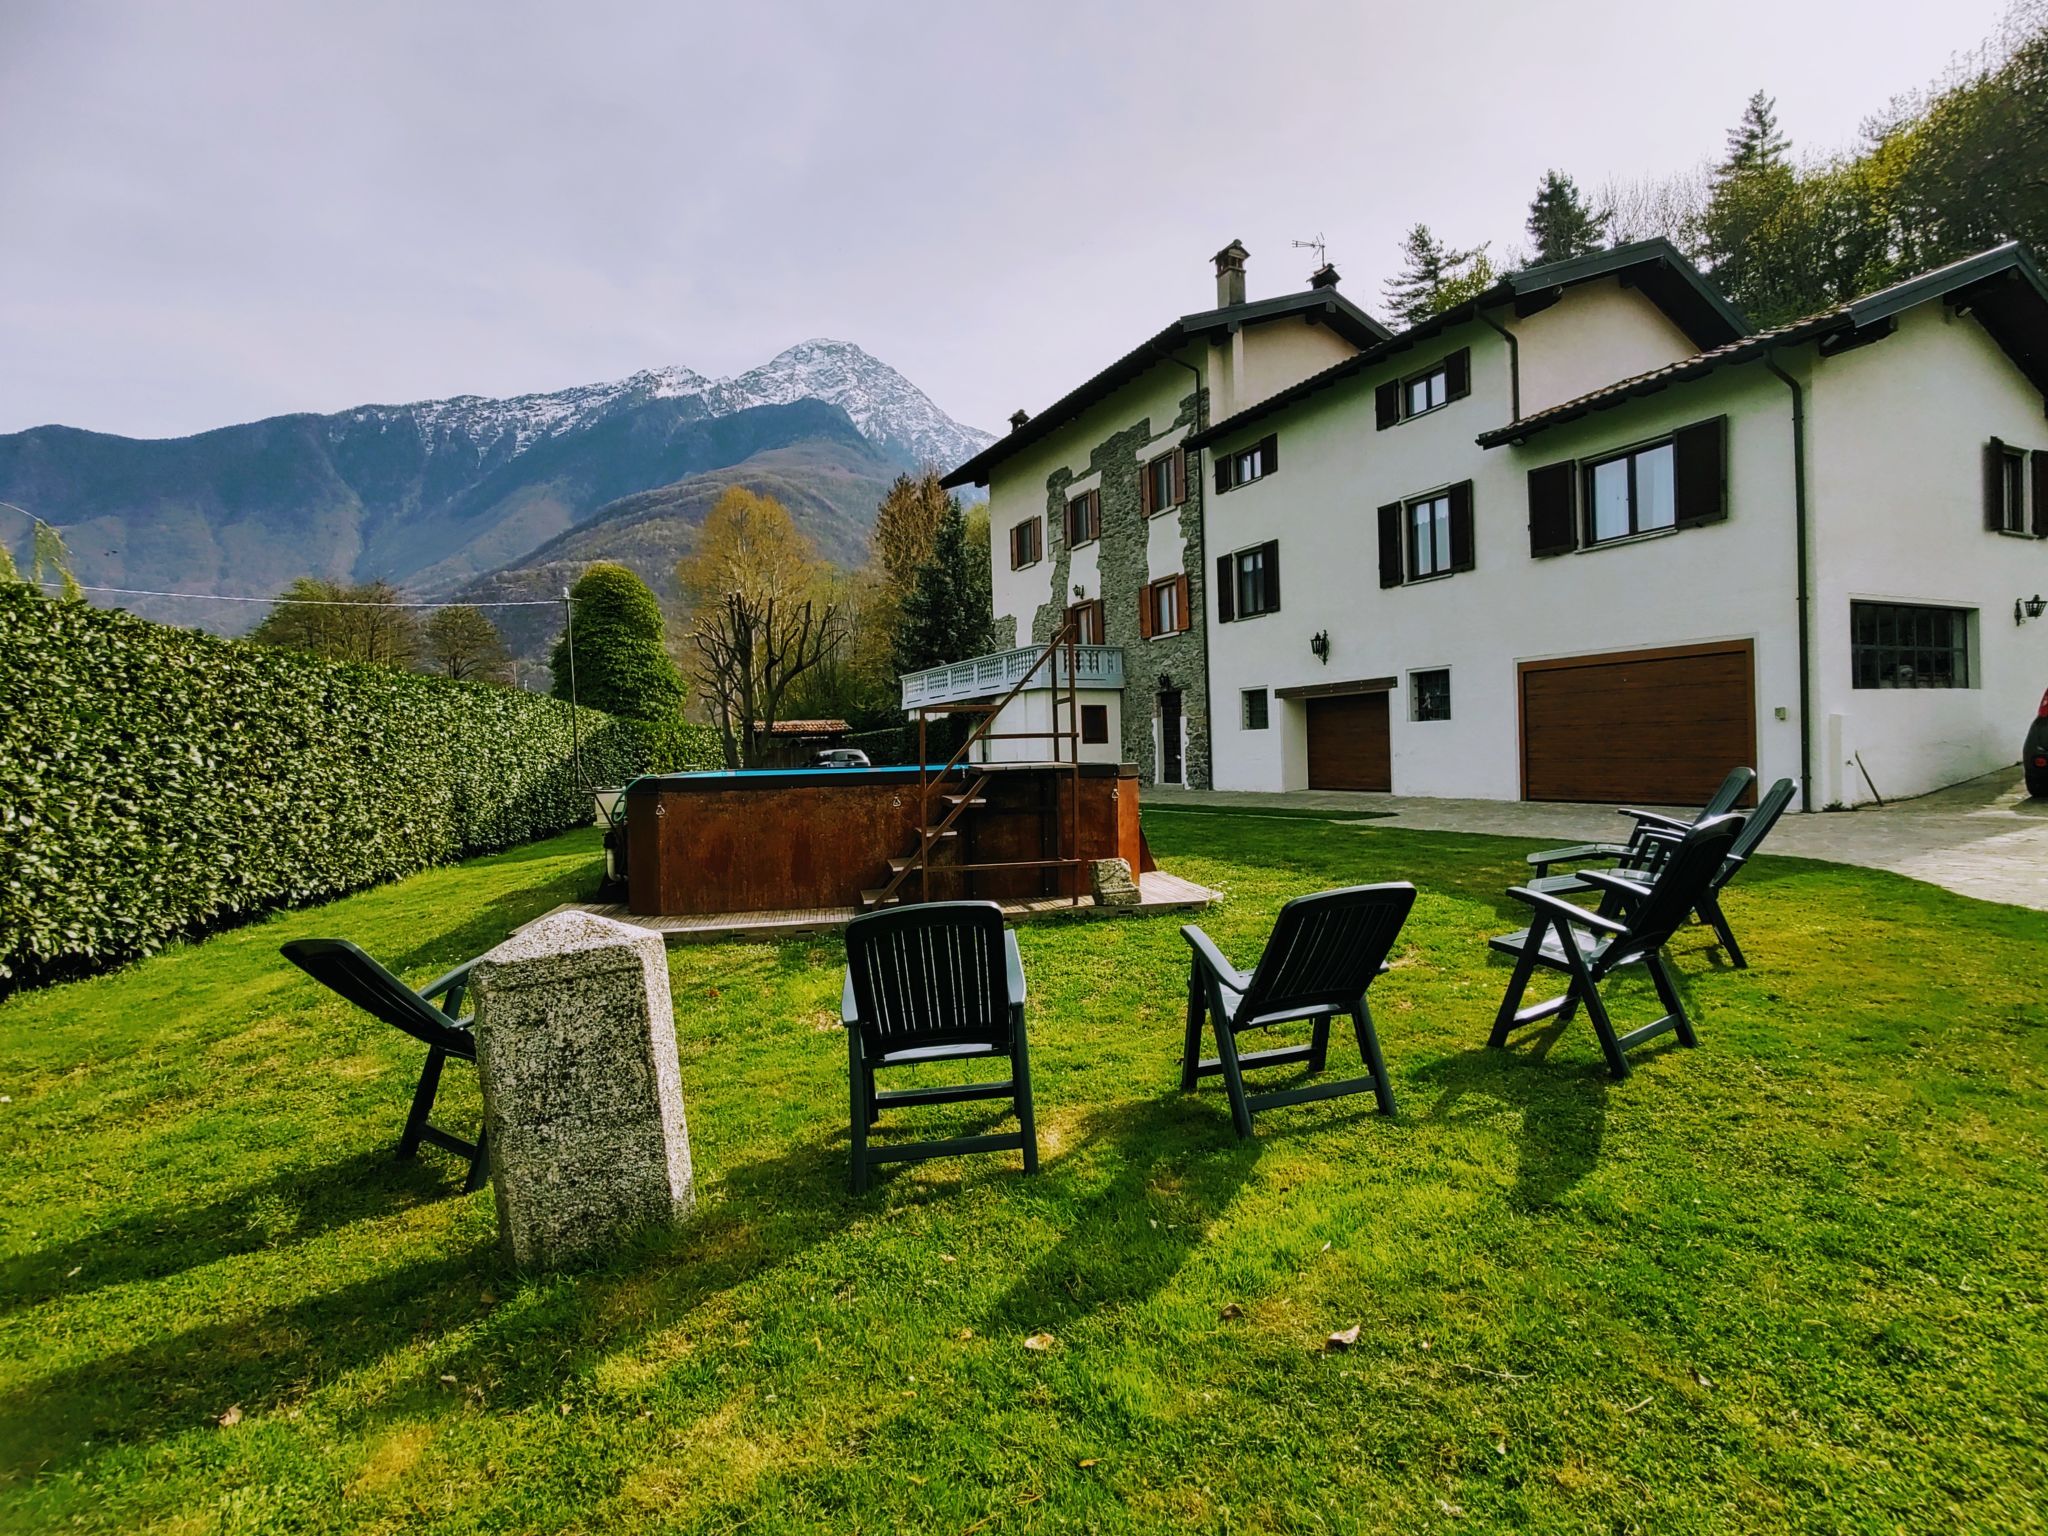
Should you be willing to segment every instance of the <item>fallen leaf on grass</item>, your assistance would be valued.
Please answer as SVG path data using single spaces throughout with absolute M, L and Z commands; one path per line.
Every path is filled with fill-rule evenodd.
M 956 1336 L 959 1341 L 965 1342 L 970 1340 L 974 1337 L 974 1333 L 971 1327 L 962 1327 Z
M 75 1278 L 82 1273 L 82 1265 L 71 1267 L 64 1278 L 68 1279 Z
M 1098 1464 L 1098 1459 L 1094 1458 L 1081 1459 L 1076 1466 L 1081 1469 L 1092 1468 Z
M 1225 1305 L 1219 1312 L 1219 1319 L 1228 1320 L 1239 1318 L 1243 1315 L 1243 1309 L 1240 1304 L 1233 1302 Z
M 1437 1497 L 1437 1504 L 1441 1512 L 1447 1516 L 1454 1517 L 1462 1516 L 1464 1512 L 1461 1506 L 1441 1497 Z
M 217 1421 L 220 1426 L 225 1428 L 235 1426 L 243 1420 L 243 1411 L 239 1405 L 233 1405 L 219 1415 Z
M 940 1262 L 947 1263 L 953 1263 L 957 1262 L 955 1256 L 948 1253 L 941 1253 L 938 1256 Z
M 1326 1349 L 1333 1351 L 1349 1349 L 1357 1343 L 1361 1332 L 1361 1325 L 1355 1324 L 1348 1328 L 1330 1333 L 1326 1340 Z
M 1055 1337 L 1047 1331 L 1027 1336 L 1023 1341 L 1023 1347 L 1027 1350 L 1035 1352 L 1048 1352 L 1054 1345 Z

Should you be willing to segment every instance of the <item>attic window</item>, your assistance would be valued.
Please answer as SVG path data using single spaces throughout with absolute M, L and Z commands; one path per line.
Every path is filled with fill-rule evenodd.
M 1216 455 L 1216 490 L 1224 492 L 1266 477 L 1277 470 L 1277 436 L 1269 435 L 1257 442 L 1232 452 Z
M 1380 384 L 1375 391 L 1376 427 L 1381 430 L 1435 410 L 1470 393 L 1470 348 L 1462 348 L 1417 373 Z

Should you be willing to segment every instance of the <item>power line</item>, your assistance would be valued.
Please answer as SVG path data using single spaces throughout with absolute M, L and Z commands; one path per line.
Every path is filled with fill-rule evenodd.
M 80 584 L 78 590 L 90 593 L 299 606 L 341 606 L 355 608 L 384 608 L 433 609 L 455 607 L 498 608 L 558 605 L 563 599 L 505 600 L 471 602 L 383 601 L 376 602 L 285 597 L 268 597 L 130 589 Z M 61 588 L 63 582 L 47 579 L 33 584 L 48 588 Z

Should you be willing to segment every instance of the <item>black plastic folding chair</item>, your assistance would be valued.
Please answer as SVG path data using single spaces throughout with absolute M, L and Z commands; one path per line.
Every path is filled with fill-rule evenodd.
M 1541 851 L 1526 856 L 1538 879 L 1546 877 L 1552 864 L 1616 859 L 1628 863 L 1661 858 L 1661 850 L 1649 845 L 1646 834 L 1653 830 L 1679 833 L 1731 810 L 1756 781 L 1755 771 L 1742 765 L 1730 770 L 1713 796 L 1693 818 L 1674 817 L 1660 812 L 1624 807 L 1618 812 L 1633 819 L 1636 824 L 1625 842 L 1589 842 Z
M 999 905 L 984 901 L 926 903 L 873 912 L 851 920 L 844 933 L 848 960 L 841 1011 L 848 1038 L 851 1093 L 852 1190 L 865 1191 L 872 1168 L 882 1164 L 992 1151 L 1021 1150 L 1026 1173 L 1037 1172 L 1038 1156 L 1025 1024 L 1025 981 L 1014 934 L 1004 926 Z M 999 1098 L 1011 1099 L 1020 1128 L 1017 1132 L 908 1143 L 871 1144 L 868 1134 L 885 1108 Z M 1011 1072 L 1007 1080 L 878 1091 L 877 1071 L 921 1063 L 959 1061 L 1007 1056 Z
M 480 1132 L 472 1143 L 429 1124 L 444 1061 L 451 1057 L 475 1061 L 476 1051 L 471 1018 L 459 1015 L 473 961 L 458 967 L 416 992 L 350 941 L 338 939 L 306 939 L 284 944 L 280 953 L 314 979 L 377 1018 L 426 1044 L 429 1049 L 398 1149 L 401 1159 L 413 1156 L 423 1141 L 469 1159 L 465 1193 L 481 1188 L 488 1178 L 484 1133 Z
M 1587 870 L 1582 877 L 1591 887 L 1627 898 L 1630 907 L 1625 919 L 1581 908 L 1561 897 L 1525 887 L 1510 888 L 1509 895 L 1534 909 L 1531 927 L 1489 940 L 1489 947 L 1517 961 L 1488 1043 L 1503 1047 L 1512 1030 L 1555 1016 L 1566 1023 L 1583 1004 L 1599 1039 L 1610 1073 L 1617 1079 L 1628 1076 L 1627 1051 L 1670 1030 L 1688 1048 L 1698 1041 L 1661 950 L 1694 909 L 1727 857 L 1744 819 L 1726 815 L 1705 820 L 1684 832 L 1647 889 L 1622 876 Z M 1659 1019 L 1618 1036 L 1600 994 L 1600 985 L 1617 971 L 1637 964 L 1647 969 L 1665 1012 Z M 1535 969 L 1563 972 L 1569 979 L 1564 995 L 1523 1009 L 1519 1006 Z
M 1747 960 L 1720 905 L 1719 896 L 1781 818 L 1797 788 L 1790 777 L 1778 780 L 1743 818 L 1743 824 L 1721 866 L 1711 877 L 1694 910 L 1700 920 L 1710 926 L 1736 969 L 1747 968 Z M 1615 877 L 1629 888 L 1625 891 L 1611 883 L 1603 891 L 1599 910 L 1611 916 L 1625 915 L 1631 905 L 1646 895 L 1670 850 L 1680 843 L 1680 834 L 1652 829 L 1645 832 L 1643 855 L 1636 860 L 1601 872 Z M 1529 881 L 1529 888 L 1548 894 L 1561 895 L 1602 889 L 1584 878 L 1589 871 Z
M 1394 1100 L 1365 994 L 1373 980 L 1387 969 L 1385 961 L 1415 901 L 1414 886 L 1400 882 L 1337 889 L 1294 899 L 1282 908 L 1256 967 L 1249 975 L 1234 968 L 1200 928 L 1189 924 L 1180 930 L 1192 949 L 1181 1087 L 1193 1092 L 1202 1076 L 1222 1075 L 1229 1093 L 1234 1126 L 1241 1139 L 1252 1136 L 1255 1111 L 1372 1090 L 1381 1114 L 1394 1114 Z M 1305 1062 L 1313 1074 L 1325 1068 L 1331 1019 L 1348 1014 L 1369 1075 L 1254 1094 L 1247 1091 L 1243 1073 L 1249 1069 Z M 1308 1045 L 1239 1052 L 1237 1037 L 1250 1030 L 1301 1020 L 1314 1022 Z M 1206 1061 L 1199 1056 L 1204 1021 L 1213 1026 L 1219 1055 Z

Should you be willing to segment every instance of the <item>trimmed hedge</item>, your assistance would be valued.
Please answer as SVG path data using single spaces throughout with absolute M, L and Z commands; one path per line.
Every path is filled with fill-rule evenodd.
M 40 598 L 25 586 L 0 586 L 0 990 L 102 969 L 269 909 L 317 902 L 441 863 L 530 841 L 591 820 L 593 803 L 573 772 L 569 707 L 540 695 L 316 658 L 152 623 L 122 613 Z M 579 712 L 585 773 L 598 784 L 617 783 L 643 770 L 717 765 L 718 751 L 707 728 L 622 721 L 587 709 Z

